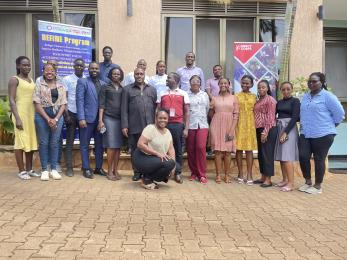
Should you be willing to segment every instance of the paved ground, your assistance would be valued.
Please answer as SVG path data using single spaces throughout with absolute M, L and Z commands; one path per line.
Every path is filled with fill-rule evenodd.
M 325 182 L 323 195 L 315 196 L 304 194 L 297 191 L 290 193 L 280 193 L 277 188 L 263 189 L 257 186 L 251 187 L 234 183 L 217 185 L 212 180 L 205 186 L 198 183 L 185 181 L 182 186 L 172 182 L 156 191 L 147 191 L 140 188 L 138 183 L 131 182 L 129 172 L 120 182 L 111 182 L 99 177 L 93 180 L 87 180 L 79 176 L 56 181 L 42 182 L 36 179 L 28 182 L 20 181 L 13 173 L 16 169 L 0 169 L 0 259 L 167 259 L 347 259 L 347 175 L 331 175 Z

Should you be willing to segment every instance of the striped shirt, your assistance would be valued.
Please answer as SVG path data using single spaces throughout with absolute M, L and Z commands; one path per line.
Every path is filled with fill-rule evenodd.
M 271 96 L 268 95 L 263 98 L 258 100 L 255 105 L 254 107 L 254 111 L 255 123 L 256 128 L 264 128 L 263 133 L 263 134 L 267 135 L 270 129 L 276 125 L 276 100 Z

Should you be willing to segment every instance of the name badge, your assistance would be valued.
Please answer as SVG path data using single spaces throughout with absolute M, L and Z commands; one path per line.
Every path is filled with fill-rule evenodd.
M 170 108 L 169 113 L 170 117 L 174 117 L 175 115 L 175 108 Z

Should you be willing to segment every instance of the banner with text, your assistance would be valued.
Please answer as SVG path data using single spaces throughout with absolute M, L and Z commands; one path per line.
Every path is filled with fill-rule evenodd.
M 271 89 L 272 96 L 276 98 L 277 85 L 278 79 L 278 72 L 277 59 L 279 52 L 279 47 L 278 43 L 258 42 L 235 42 L 234 45 L 234 89 L 236 93 L 241 91 L 241 79 L 243 75 L 251 75 L 254 79 L 254 87 L 250 90 L 256 94 L 257 92 L 257 84 L 259 81 L 264 79 L 269 81 Z
M 45 21 L 38 21 L 39 53 L 40 69 L 49 60 L 56 60 L 58 63 L 58 73 L 61 77 L 74 73 L 73 62 L 76 58 L 83 58 L 87 66 L 91 62 L 92 56 L 92 29 L 84 27 L 58 23 L 54 23 Z M 87 71 L 84 72 L 87 76 Z

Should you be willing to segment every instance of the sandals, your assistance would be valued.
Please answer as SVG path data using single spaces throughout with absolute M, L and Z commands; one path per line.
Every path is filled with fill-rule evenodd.
M 293 188 L 291 188 L 287 186 L 284 186 L 279 190 L 283 192 L 288 192 L 293 191 Z
M 244 184 L 244 179 L 240 178 L 238 178 L 236 179 L 237 183 L 242 184 Z
M 287 182 L 283 181 L 282 181 L 278 183 L 273 186 L 279 187 L 283 187 L 287 185 Z
M 230 177 L 229 174 L 225 174 L 224 181 L 226 183 L 231 183 Z
M 253 180 L 247 180 L 246 183 L 246 185 L 250 185 L 249 186 L 253 185 Z
M 221 178 L 219 174 L 217 174 L 215 180 L 216 183 L 220 184 L 221 182 Z
M 144 188 L 150 190 L 158 189 L 159 188 L 157 184 L 153 182 L 153 183 L 148 184 L 144 184 L 142 181 L 141 186 Z
M 111 181 L 114 181 L 118 180 L 115 175 L 110 175 L 108 174 L 107 173 L 106 178 Z

